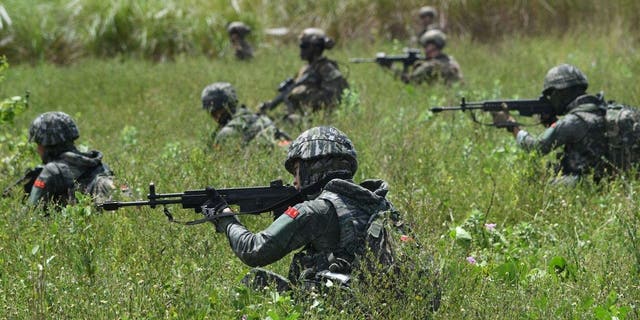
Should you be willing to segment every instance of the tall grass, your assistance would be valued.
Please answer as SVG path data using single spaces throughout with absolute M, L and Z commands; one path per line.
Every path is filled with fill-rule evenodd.
M 536 98 L 547 68 L 562 62 L 574 63 L 588 75 L 591 91 L 604 90 L 607 97 L 640 106 L 639 87 L 629 85 L 640 71 L 637 45 L 621 33 L 582 34 L 577 32 L 558 37 L 509 37 L 491 44 L 479 43 L 467 37 L 455 37 L 448 49 L 462 65 L 466 83 L 452 88 L 403 85 L 376 65 L 347 65 L 347 57 L 372 55 L 369 45 L 353 44 L 332 50 L 329 55 L 339 61 L 355 92 L 333 116 L 315 116 L 308 125 L 331 124 L 346 132 L 355 143 L 360 163 L 356 179 L 382 177 L 391 184 L 390 198 L 414 227 L 416 234 L 441 268 L 442 305 L 432 318 L 559 319 L 636 319 L 640 316 L 639 231 L 638 179 L 630 178 L 596 185 L 588 181 L 574 188 L 553 188 L 546 183 L 552 176 L 546 168 L 553 158 L 522 153 L 505 131 L 473 124 L 465 114 L 432 115 L 428 107 L 457 103 L 462 95 L 471 100 L 498 98 Z M 159 209 L 127 209 L 112 213 L 96 213 L 87 201 L 48 217 L 23 208 L 19 192 L 0 200 L 0 306 L 6 318 L 233 318 L 248 317 L 358 319 L 369 316 L 401 319 L 422 318 L 429 303 L 421 294 L 396 301 L 379 292 L 357 291 L 346 303 L 340 294 L 312 297 L 310 302 L 278 294 L 246 291 L 237 282 L 248 269 L 231 253 L 226 240 L 206 224 L 190 228 L 168 223 Z M 0 90 L 0 97 L 31 90 L 31 107 L 6 132 L 26 140 L 26 127 L 39 112 L 62 110 L 74 116 L 82 134 L 77 144 L 104 151 L 106 162 L 115 170 L 119 184 L 127 185 L 135 198 L 144 198 L 148 182 L 155 182 L 158 192 L 172 192 L 208 186 L 223 187 L 263 185 L 276 178 L 291 179 L 282 164 L 286 150 L 253 148 L 211 151 L 204 145 L 215 126 L 199 107 L 199 90 L 212 81 L 229 81 L 236 86 L 240 99 L 251 108 L 273 96 L 277 84 L 301 65 L 295 48 L 267 48 L 250 63 L 239 63 L 227 54 L 215 60 L 179 56 L 171 63 L 156 64 L 140 59 L 101 60 L 89 57 L 66 69 L 49 64 L 11 66 Z M 260 230 L 270 223 L 270 216 L 241 218 L 251 230 Z M 286 275 L 289 257 L 268 268 Z M 24 167 L 0 176 L 0 185 L 7 185 Z M 25 159 L 23 166 L 37 164 L 35 153 L 27 147 Z M 191 212 L 172 207 L 174 215 L 184 219 L 197 217 Z M 394 51 L 402 44 L 384 41 L 379 50 Z M 281 124 L 293 137 L 305 129 Z
M 49 61 L 59 64 L 68 64 L 84 56 L 112 57 L 119 56 L 143 57 L 155 61 L 166 61 L 181 55 L 218 57 L 229 53 L 225 25 L 234 20 L 243 20 L 255 30 L 251 38 L 262 46 L 277 44 L 280 40 L 263 32 L 267 28 L 288 27 L 291 33 L 281 39 L 287 41 L 293 39 L 302 28 L 315 26 L 324 28 L 342 44 L 355 40 L 370 42 L 380 39 L 408 39 L 417 29 L 416 10 L 425 3 L 417 0 L 403 1 L 380 0 L 376 1 L 353 0 L 347 1 L 320 0 L 316 1 L 207 1 L 199 0 L 177 1 L 143 1 L 121 0 L 114 1 L 72 0 L 39 1 L 35 0 L 8 0 L 3 5 L 7 14 L 0 16 L 0 49 L 12 61 L 36 62 Z M 447 1 L 439 0 L 430 2 L 441 11 L 441 19 L 449 33 L 486 41 L 512 35 L 533 36 L 550 33 L 560 35 L 577 30 L 588 33 L 598 30 L 608 32 L 624 32 L 631 41 L 638 41 L 639 23 L 635 13 L 640 10 L 640 3 L 631 0 L 603 1 L 592 0 L 580 1 L 565 0 L 559 1 Z M 12 21 L 7 24 L 6 16 Z

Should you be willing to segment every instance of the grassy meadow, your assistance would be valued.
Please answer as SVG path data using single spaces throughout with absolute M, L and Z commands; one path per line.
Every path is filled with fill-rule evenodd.
M 225 238 L 208 225 L 189 227 L 168 223 L 160 208 L 122 209 L 116 212 L 96 212 L 87 200 L 44 218 L 41 212 L 25 210 L 19 189 L 0 202 L 0 318 L 15 319 L 69 318 L 118 319 L 192 318 L 223 319 L 256 318 L 287 319 L 406 319 L 430 317 L 444 319 L 640 319 L 640 206 L 637 200 L 640 182 L 632 176 L 598 185 L 587 181 L 574 188 L 552 187 L 547 183 L 554 173 L 546 169 L 555 159 L 521 152 L 511 135 L 502 130 L 474 124 L 465 113 L 432 115 L 428 107 L 457 104 L 464 95 L 469 101 L 502 98 L 537 98 L 547 69 L 562 62 L 575 64 L 589 76 L 590 92 L 604 91 L 607 98 L 640 106 L 640 89 L 634 81 L 640 72 L 639 43 L 628 38 L 628 29 L 612 27 L 600 32 L 573 31 L 564 35 L 529 36 L 513 35 L 486 44 L 464 35 L 453 36 L 447 49 L 460 63 L 466 80 L 452 88 L 405 85 L 376 65 L 348 64 L 348 58 L 374 56 L 376 51 L 399 52 L 406 44 L 402 41 L 375 42 L 353 41 L 326 53 L 337 61 L 350 82 L 352 93 L 335 114 L 316 116 L 302 127 L 280 126 L 294 137 L 310 126 L 330 124 L 345 132 L 356 145 L 360 164 L 355 180 L 375 177 L 387 180 L 391 187 L 389 198 L 401 210 L 438 266 L 442 295 L 441 308 L 429 316 L 427 299 L 420 295 L 385 300 L 384 294 L 357 288 L 349 300 L 341 301 L 341 293 L 299 299 L 270 292 L 249 292 L 238 283 L 249 269 L 233 255 Z M 0 98 L 31 92 L 29 109 L 0 130 L 0 187 L 12 183 L 24 169 L 39 163 L 33 146 L 25 143 L 29 122 L 42 112 L 60 110 L 72 114 L 80 129 L 79 145 L 102 151 L 117 177 L 117 183 L 129 187 L 133 195 L 118 194 L 122 199 L 145 198 L 149 181 L 155 183 L 158 192 L 178 192 L 210 185 L 218 188 L 267 184 L 274 179 L 292 180 L 282 164 L 287 150 L 255 147 L 212 150 L 205 145 L 215 124 L 200 107 L 199 96 L 203 86 L 219 80 L 234 83 L 241 101 L 251 108 L 272 97 L 279 82 L 300 68 L 296 45 L 276 44 L 260 47 L 253 62 L 236 62 L 228 50 L 214 59 L 201 55 L 178 55 L 173 62 L 155 63 L 142 57 L 103 59 L 86 57 L 65 68 L 48 63 L 11 64 L 0 87 Z M 270 215 L 240 218 L 250 229 L 258 231 L 270 224 Z M 170 208 L 177 219 L 196 219 L 198 215 L 175 206 Z M 286 275 L 290 256 L 267 268 Z M 420 282 L 406 284 L 420 289 Z M 542 132 L 540 125 L 528 130 Z

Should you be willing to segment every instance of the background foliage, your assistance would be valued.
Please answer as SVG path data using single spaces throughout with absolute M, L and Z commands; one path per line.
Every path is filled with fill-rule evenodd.
M 431 316 L 436 319 L 481 318 L 553 318 L 638 319 L 640 295 L 640 212 L 637 200 L 639 182 L 633 176 L 597 185 L 586 182 L 571 190 L 547 185 L 552 173 L 545 168 L 555 159 L 522 153 L 507 132 L 473 124 L 465 114 L 432 115 L 428 107 L 458 103 L 462 95 L 470 100 L 537 97 L 546 69 L 563 62 L 575 64 L 588 75 L 592 92 L 603 90 L 608 98 L 640 106 L 640 89 L 633 84 L 640 68 L 637 41 L 630 36 L 635 27 L 622 8 L 634 8 L 635 2 L 612 2 L 609 6 L 583 1 L 565 3 L 576 10 L 558 12 L 571 17 L 568 29 L 558 32 L 502 35 L 490 43 L 477 41 L 476 31 L 454 35 L 447 49 L 459 60 L 465 75 L 465 84 L 452 87 L 406 86 L 375 65 L 348 65 L 348 57 L 373 56 L 375 51 L 397 52 L 407 45 L 405 41 L 351 42 L 328 52 L 348 77 L 354 93 L 334 115 L 316 116 L 307 125 L 333 124 L 349 135 L 358 150 L 360 165 L 356 180 L 380 176 L 391 184 L 390 198 L 404 213 L 442 271 L 443 306 Z M 231 253 L 226 240 L 207 225 L 188 228 L 168 223 L 159 209 L 129 209 L 111 213 L 97 213 L 87 200 L 48 217 L 25 209 L 18 189 L 8 198 L 0 198 L 0 305 L 6 318 L 267 318 L 276 319 L 317 318 L 423 318 L 428 302 L 422 295 L 391 300 L 381 292 L 358 291 L 345 305 L 339 293 L 302 300 L 270 292 L 249 292 L 237 283 L 248 269 Z M 144 198 L 148 182 L 155 182 L 160 193 L 197 188 L 263 185 L 276 178 L 291 179 L 282 165 L 286 150 L 258 148 L 211 150 L 204 144 L 215 126 L 198 104 L 201 88 L 213 81 L 229 81 L 235 85 L 241 100 L 251 108 L 274 95 L 277 84 L 300 67 L 295 46 L 273 42 L 261 47 L 254 62 L 237 63 L 224 45 L 219 46 L 213 59 L 199 53 L 175 56 L 174 62 L 156 63 L 141 58 L 152 57 L 151 51 L 139 50 L 135 31 L 114 35 L 121 59 L 98 59 L 82 50 L 84 58 L 65 68 L 48 63 L 11 65 L 0 88 L 0 98 L 30 93 L 30 107 L 3 126 L 0 134 L 13 137 L 0 146 L 3 159 L 20 154 L 20 161 L 4 161 L 0 187 L 10 184 L 25 168 L 37 163 L 33 150 L 26 142 L 26 130 L 31 120 L 44 111 L 61 110 L 73 115 L 80 127 L 79 145 L 99 149 L 133 198 Z M 76 22 L 91 15 L 108 17 L 112 9 L 128 7 L 131 14 L 112 15 L 124 21 L 158 13 L 140 7 L 159 5 L 151 1 L 137 3 L 122 1 L 110 3 L 66 2 L 62 5 L 39 4 L 31 10 L 70 10 L 68 6 L 81 5 Z M 41 47 L 35 62 L 65 56 L 49 41 L 53 38 L 34 31 L 27 42 Z M 241 11 L 257 26 L 269 25 L 254 12 L 269 17 L 281 11 L 303 21 L 287 1 L 263 11 Z M 619 13 L 619 22 L 592 24 L 581 7 L 590 5 L 610 14 Z M 342 7 L 319 1 L 298 10 L 319 16 Z M 267 215 L 241 219 L 254 231 L 265 227 L 271 220 Z M 225 19 L 234 15 L 225 2 L 210 3 Z M 466 5 L 470 11 L 490 10 L 476 3 L 451 1 L 450 8 Z M 285 274 L 290 258 L 286 258 L 268 268 Z M 269 2 L 239 2 L 239 6 L 264 9 Z M 197 216 L 176 207 L 173 215 L 186 219 Z M 156 28 L 184 29 L 178 20 Z M 545 6 L 546 2 L 516 2 L 515 6 Z M 294 136 L 306 128 L 282 126 Z M 388 12 L 404 4 L 386 3 Z M 454 11 L 449 11 L 449 25 L 454 29 Z M 74 34 L 69 30 L 55 34 L 63 38 Z M 366 3 L 359 6 L 383 6 L 385 2 Z M 18 15 L 12 14 L 14 28 L 18 29 Z M 25 148 L 10 149 L 21 141 Z M 406 284 L 420 288 L 419 280 Z M 51 23 L 60 28 L 73 24 Z M 344 5 L 359 7 L 356 1 Z
M 156 61 L 170 60 L 180 55 L 217 57 L 229 53 L 224 50 L 228 45 L 225 27 L 231 21 L 240 20 L 250 25 L 254 31 L 251 37 L 264 47 L 293 40 L 302 29 L 311 26 L 323 27 L 342 45 L 354 41 L 370 44 L 379 40 L 405 39 L 415 34 L 417 9 L 426 2 L 415 0 L 400 1 L 384 0 L 369 1 L 361 0 L 338 1 L 330 0 L 307 1 L 241 0 L 134 1 L 130 0 L 103 1 L 89 0 L 5 0 L 0 5 L 0 50 L 12 61 L 38 62 L 44 60 L 59 64 L 71 63 L 84 56 L 112 57 L 123 56 L 142 57 Z M 584 32 L 602 31 L 609 32 L 625 30 L 630 38 L 638 41 L 640 2 L 631 0 L 600 1 L 596 0 L 518 1 L 494 0 L 490 1 L 438 0 L 429 2 L 441 12 L 441 20 L 449 33 L 484 41 L 499 40 L 506 36 L 535 36 L 541 34 L 562 35 L 570 29 L 580 28 Z M 290 32 L 282 36 L 274 36 L 268 29 L 287 26 Z

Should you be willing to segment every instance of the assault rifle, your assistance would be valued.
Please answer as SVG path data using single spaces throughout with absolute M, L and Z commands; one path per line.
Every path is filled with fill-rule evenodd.
M 549 101 L 543 96 L 537 99 L 521 100 L 492 100 L 476 102 L 467 102 L 465 98 L 462 98 L 460 106 L 450 107 L 434 107 L 430 109 L 432 112 L 437 113 L 444 111 L 468 111 L 479 110 L 487 112 L 510 111 L 517 111 L 522 116 L 531 117 L 539 114 L 541 123 L 546 126 L 549 126 L 557 120 L 555 112 Z M 491 124 L 492 126 L 501 127 L 510 127 L 519 126 L 519 123 L 508 122 L 503 124 Z M 474 114 L 471 112 L 473 121 L 480 124 L 476 119 Z
M 17 180 L 5 188 L 2 193 L 2 197 L 8 197 L 12 189 L 19 185 L 19 184 L 23 184 L 23 189 L 26 194 L 30 193 L 32 188 L 35 181 L 42 171 L 44 166 L 39 165 L 34 168 L 27 169 L 22 177 Z
M 229 205 L 234 205 L 239 207 L 234 214 L 220 214 L 215 217 L 221 217 L 240 214 L 258 214 L 272 211 L 276 217 L 283 213 L 287 208 L 303 201 L 302 194 L 292 186 L 283 184 L 281 180 L 271 181 L 270 186 L 221 189 L 215 189 Z M 182 193 L 175 193 L 161 194 L 156 192 L 154 183 L 150 183 L 149 188 L 148 201 L 134 201 L 128 202 L 108 201 L 98 204 L 98 208 L 108 211 L 113 211 L 123 207 L 129 207 L 133 206 L 138 207 L 147 206 L 154 208 L 157 206 L 164 206 L 164 213 L 170 221 L 178 223 L 190 225 L 202 223 L 211 220 L 207 218 L 188 222 L 175 221 L 166 207 L 169 204 L 181 204 L 184 209 L 193 209 L 197 212 L 201 212 L 201 208 L 209 198 L 209 195 L 212 189 L 189 190 Z
M 390 67 L 393 63 L 398 62 L 402 62 L 403 66 L 403 72 L 408 71 L 408 68 L 413 65 L 417 61 L 422 60 L 426 60 L 425 56 L 420 55 L 420 49 L 410 48 L 404 50 L 405 54 L 401 55 L 387 55 L 383 52 L 377 53 L 375 58 L 351 58 L 349 61 L 352 63 L 369 63 L 374 62 L 386 67 Z
M 294 88 L 307 82 L 310 82 L 314 77 L 312 76 L 313 72 L 306 73 L 297 81 L 290 77 L 286 79 L 280 83 L 277 89 L 278 93 L 275 98 L 270 101 L 262 103 L 259 107 L 259 114 L 265 114 L 269 111 L 274 109 L 281 103 L 286 101 L 288 96 Z

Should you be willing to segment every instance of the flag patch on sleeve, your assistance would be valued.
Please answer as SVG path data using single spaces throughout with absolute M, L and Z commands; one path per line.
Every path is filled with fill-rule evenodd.
M 290 218 L 294 219 L 299 215 L 299 211 L 297 209 L 293 207 L 290 207 L 283 213 L 289 216 Z
M 44 181 L 40 179 L 36 179 L 34 183 L 34 187 L 42 189 L 46 188 L 45 187 L 45 183 Z

